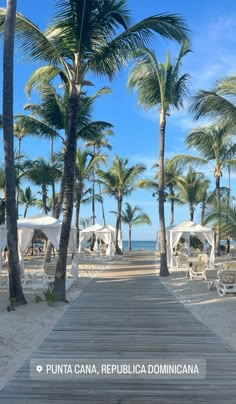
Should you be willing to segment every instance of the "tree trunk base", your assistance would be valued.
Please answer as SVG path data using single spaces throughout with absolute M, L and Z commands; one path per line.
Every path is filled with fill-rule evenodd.
M 164 255 L 162 256 L 160 256 L 160 271 L 159 276 L 162 277 L 166 277 L 170 275 L 166 261 L 166 256 Z
M 17 306 L 22 305 L 23 305 L 27 304 L 27 300 L 25 299 L 24 295 L 17 297 L 16 300 L 16 304 Z
M 118 247 L 116 249 L 116 254 L 119 255 L 123 255 L 123 254 L 122 250 Z

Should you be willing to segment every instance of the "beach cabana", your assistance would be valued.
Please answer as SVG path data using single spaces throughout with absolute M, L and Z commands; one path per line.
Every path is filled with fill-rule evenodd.
M 61 221 L 52 217 L 45 215 L 37 215 L 30 217 L 17 220 L 18 243 L 19 259 L 22 269 L 24 268 L 23 259 L 24 254 L 27 248 L 30 246 L 35 230 L 40 230 L 46 235 L 48 239 L 58 251 L 59 247 L 60 237 L 62 223 Z M 74 277 L 78 277 L 78 258 L 76 254 L 76 228 L 72 226 L 71 229 L 69 243 L 69 249 L 73 255 L 72 265 L 72 269 L 71 271 Z M 6 247 L 7 243 L 6 229 L 6 225 L 0 225 L 0 253 Z
M 209 263 L 212 267 L 214 265 L 215 255 L 214 235 L 214 231 L 206 227 L 199 224 L 195 224 L 194 222 L 190 221 L 186 221 L 178 225 L 177 225 L 169 230 L 167 230 L 167 248 L 169 251 L 170 264 L 170 268 L 173 268 L 174 264 L 174 249 L 177 245 L 181 237 L 185 239 L 188 244 L 189 254 L 190 256 L 190 235 L 192 234 L 196 236 L 203 244 L 206 242 L 211 246 L 211 250 L 209 259 Z
M 80 253 L 82 249 L 82 245 L 91 240 L 94 235 L 96 236 L 96 239 L 94 248 L 95 252 L 98 248 L 98 242 L 103 243 L 108 245 L 106 253 L 106 255 L 111 255 L 112 251 L 112 243 L 114 243 L 115 239 L 115 234 L 116 230 L 115 227 L 111 226 L 112 225 L 103 226 L 99 224 L 95 224 L 80 231 L 79 251 Z M 118 237 L 119 243 L 120 244 L 122 249 L 122 244 L 120 232 L 119 233 Z

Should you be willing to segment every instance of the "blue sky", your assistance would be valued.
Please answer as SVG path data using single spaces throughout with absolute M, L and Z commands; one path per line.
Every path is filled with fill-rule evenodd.
M 219 79 L 235 71 L 236 61 L 236 39 L 235 35 L 236 21 L 236 5 L 234 0 L 230 0 L 219 2 L 208 0 L 201 2 L 185 0 L 168 0 L 164 2 L 128 0 L 128 4 L 132 13 L 133 23 L 148 16 L 165 12 L 178 13 L 183 17 L 191 30 L 191 45 L 192 53 L 185 57 L 182 68 L 182 73 L 189 73 L 191 77 L 191 94 L 199 89 L 209 89 Z M 104 79 L 94 81 L 94 91 L 98 90 L 101 86 L 108 85 L 112 88 L 112 94 L 100 98 L 96 103 L 93 118 L 110 122 L 114 125 L 115 136 L 109 140 L 112 146 L 111 159 L 114 154 L 129 158 L 130 164 L 141 162 L 147 166 L 146 176 L 151 177 L 152 173 L 151 166 L 157 161 L 158 151 L 159 115 L 157 110 L 147 112 L 137 107 L 137 98 L 135 93 L 129 93 L 126 85 L 128 73 L 128 68 L 117 75 L 116 79 L 111 83 Z M 186 100 L 185 108 L 179 112 L 173 111 L 168 119 L 166 134 L 166 157 L 171 157 L 176 154 L 185 152 L 184 140 L 187 133 L 194 127 L 200 124 L 193 121 L 192 117 L 188 110 L 188 100 Z M 154 240 L 158 229 L 157 208 L 157 203 L 151 192 L 143 191 L 138 191 L 128 199 L 131 204 L 137 204 L 152 218 L 152 226 L 138 226 L 133 228 L 133 238 L 137 240 Z M 25 2 L 18 0 L 18 10 L 36 23 L 40 29 L 44 29 L 53 13 L 53 6 L 56 1 L 41 0 L 37 2 Z M 22 62 L 16 48 L 15 85 L 15 96 L 14 109 L 16 114 L 22 112 L 22 107 L 27 100 L 23 88 L 32 71 L 36 68 L 29 62 Z M 42 156 L 48 159 L 49 153 L 49 142 L 29 137 L 22 142 L 23 153 L 32 159 Z M 159 60 L 163 62 L 167 48 L 171 53 L 173 61 L 179 50 L 179 46 L 171 42 L 160 38 L 155 49 Z M 115 216 L 108 212 L 117 209 L 112 199 L 105 199 L 105 209 L 107 213 L 107 222 L 115 224 Z M 189 217 L 187 208 L 176 208 L 176 224 Z M 90 207 L 82 207 L 81 217 L 91 217 Z M 2 135 L 0 141 L 0 164 L 3 160 Z M 166 224 L 169 224 L 169 204 L 166 204 Z M 101 208 L 97 206 L 97 221 L 101 223 Z M 123 238 L 127 239 L 127 229 L 123 227 Z M 195 220 L 199 221 L 200 213 L 197 208 Z M 0 6 L 5 6 L 5 1 L 0 0 Z M 211 171 L 205 170 L 206 174 L 212 175 Z M 36 213 L 32 208 L 29 213 Z M 2 46 L 0 50 L 2 56 Z

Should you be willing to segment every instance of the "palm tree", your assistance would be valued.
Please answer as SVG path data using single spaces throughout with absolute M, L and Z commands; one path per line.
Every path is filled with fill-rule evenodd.
M 226 204 L 221 204 L 220 215 L 221 230 L 221 234 L 224 239 L 228 238 L 229 239 L 236 239 L 236 206 L 232 204 L 231 203 L 228 207 Z M 211 205 L 207 211 L 205 222 L 208 223 L 212 224 L 213 226 L 217 226 L 218 222 L 219 216 L 218 210 L 216 205 Z
M 167 159 L 165 162 L 164 169 L 164 176 L 165 192 L 166 198 L 170 203 L 170 225 L 174 225 L 174 217 L 175 197 L 177 183 L 177 179 L 181 176 L 182 171 L 181 168 L 176 166 L 171 159 Z
M 117 208 L 116 231 L 115 242 L 116 254 L 123 254 L 118 244 L 118 236 L 120 228 L 121 222 L 121 217 L 123 198 L 130 195 L 133 191 L 139 188 L 138 179 L 139 175 L 143 173 L 145 169 L 145 166 L 141 164 L 137 164 L 128 168 L 128 159 L 124 159 L 119 157 L 115 154 L 112 165 L 106 172 L 100 169 L 97 170 L 97 175 L 98 173 L 100 183 L 103 185 L 103 193 L 115 198 L 117 203 Z
M 165 224 L 164 204 L 165 200 L 164 187 L 164 165 L 165 141 L 166 119 L 170 112 L 170 108 L 174 108 L 178 110 L 183 106 L 183 100 L 188 88 L 187 84 L 189 80 L 189 74 L 180 75 L 180 68 L 182 59 L 190 50 L 187 42 L 185 41 L 182 46 L 175 65 L 171 63 L 169 52 L 167 52 L 165 63 L 159 63 L 156 58 L 155 53 L 148 50 L 142 51 L 138 61 L 131 71 L 128 81 L 128 87 L 132 89 L 137 89 L 138 93 L 138 103 L 148 109 L 159 106 L 160 114 L 159 147 L 159 159 L 158 164 L 159 168 L 158 173 L 158 188 L 160 240 L 160 276 L 168 276 L 169 274 L 167 263 L 166 245 Z
M 209 181 L 205 178 L 204 174 L 196 172 L 190 167 L 186 175 L 187 176 L 181 176 L 176 179 L 176 184 L 178 192 L 177 191 L 176 199 L 182 204 L 186 204 L 189 206 L 190 216 L 190 221 L 194 221 L 194 216 L 195 206 L 199 204 L 202 200 L 207 189 L 209 185 Z
M 188 31 L 182 19 L 175 15 L 159 15 L 146 18 L 133 26 L 129 26 L 129 12 L 126 6 L 126 0 L 67 0 L 63 1 L 58 0 L 54 21 L 45 32 L 41 32 L 33 23 L 17 13 L 16 28 L 16 35 L 24 52 L 34 60 L 39 61 L 46 61 L 47 65 L 39 68 L 31 77 L 28 84 L 28 88 L 32 88 L 37 83 L 41 83 L 41 87 L 56 77 L 60 77 L 68 98 L 68 111 L 66 137 L 64 153 L 64 182 L 65 186 L 64 199 L 64 210 L 54 288 L 59 300 L 65 300 L 65 281 L 67 250 L 69 239 L 73 208 L 74 178 L 76 155 L 76 121 L 83 87 L 92 84 L 87 77 L 88 73 L 109 77 L 110 80 L 134 55 L 137 48 L 142 48 L 152 41 L 155 34 L 181 42 L 187 38 Z M 1 9 L 0 30 L 4 29 L 5 12 Z
M 211 91 L 199 90 L 196 95 L 192 97 L 192 103 L 191 110 L 194 115 L 195 119 L 199 119 L 201 117 L 207 117 L 219 119 L 222 125 L 227 125 L 232 128 L 235 128 L 236 122 L 236 107 L 235 103 L 236 91 L 236 75 L 232 75 L 224 78 L 218 81 L 214 88 Z
M 85 183 L 92 178 L 95 167 L 101 162 L 106 163 L 106 156 L 99 154 L 90 154 L 87 150 L 83 151 L 78 149 L 76 155 L 75 179 L 75 197 L 76 205 L 75 224 L 77 231 L 77 239 L 79 236 L 79 220 L 80 208 L 83 196 L 85 196 Z M 86 189 L 86 194 L 88 191 Z M 95 195 L 92 196 L 95 198 Z
M 92 140 L 89 140 L 85 142 L 85 147 L 93 147 L 93 151 L 94 155 L 95 153 L 99 154 L 101 150 L 101 148 L 105 148 L 111 151 L 112 147 L 106 138 L 106 136 L 113 136 L 114 134 L 112 130 L 113 129 L 109 129 L 103 130 L 103 128 L 100 129 L 98 128 L 96 135 Z M 95 183 L 96 179 L 95 176 L 95 172 L 94 171 L 93 186 L 93 193 L 92 214 L 93 224 L 95 224 L 95 205 L 94 201 L 95 189 Z M 104 209 L 103 198 L 101 197 L 101 202 L 103 221 L 103 225 L 106 226 L 105 212 Z M 99 182 L 99 191 L 100 197 L 101 195 L 101 185 Z
M 128 224 L 129 231 L 128 236 L 128 250 L 131 251 L 132 249 L 131 238 L 131 234 L 132 226 L 135 225 L 147 224 L 150 225 L 151 221 L 148 215 L 142 211 L 143 210 L 136 205 L 133 208 L 127 201 L 125 210 L 122 210 L 121 215 L 121 221 L 124 223 Z
M 31 181 L 36 185 L 41 187 L 42 200 L 43 206 L 43 211 L 47 216 L 49 209 L 47 205 L 48 193 L 48 188 L 47 190 L 48 185 L 51 185 L 53 181 L 58 181 L 61 175 L 61 171 L 54 166 L 53 166 L 42 158 L 37 159 L 39 160 L 32 161 L 28 161 L 24 164 L 26 169 L 23 176 L 27 178 Z
M 223 174 L 222 170 L 228 166 L 235 167 L 236 163 L 236 159 L 231 158 L 234 152 L 235 146 L 232 146 L 232 130 L 227 126 L 208 125 L 210 126 L 201 127 L 194 129 L 187 135 L 186 142 L 187 146 L 196 150 L 201 156 L 197 157 L 189 155 L 178 155 L 173 160 L 177 161 L 184 165 L 188 163 L 203 166 L 210 165 L 214 174 L 215 180 L 215 188 L 216 202 L 220 213 L 220 181 Z M 216 246 L 218 254 L 220 256 L 220 214 L 216 234 Z
M 7 233 L 8 258 L 9 262 L 9 289 L 10 299 L 15 301 L 18 304 L 25 304 L 26 302 L 22 289 L 18 252 L 17 237 L 17 212 L 16 203 L 15 180 L 14 153 L 14 147 L 13 110 L 13 76 L 14 44 L 14 40 L 17 0 L 7 0 L 7 7 L 5 13 L 4 44 L 3 55 L 3 130 L 4 150 L 5 170 L 6 192 Z
M 21 188 L 19 192 L 19 203 L 25 207 L 23 217 L 25 218 L 27 214 L 28 208 L 36 205 L 37 203 L 37 198 L 35 198 L 35 197 L 38 192 L 35 194 L 32 193 L 32 190 L 29 185 L 28 188 L 27 186 L 24 192 Z

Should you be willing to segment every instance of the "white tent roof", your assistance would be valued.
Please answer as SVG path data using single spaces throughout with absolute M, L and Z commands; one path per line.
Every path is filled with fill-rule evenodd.
M 80 231 L 80 234 L 91 233 L 93 233 L 97 231 L 102 229 L 103 227 L 103 226 L 99 224 L 95 224 L 91 226 L 84 229 Z
M 17 223 L 18 228 L 24 227 L 25 228 L 30 228 L 39 229 L 41 228 L 50 226 L 51 227 L 57 226 L 61 226 L 62 222 L 58 219 L 56 219 L 50 216 L 46 215 L 36 215 L 34 216 L 21 219 L 18 220 Z
M 212 230 L 206 227 L 199 224 L 195 224 L 194 222 L 190 221 L 184 221 L 184 222 L 175 226 L 170 226 L 165 230 L 169 231 L 173 231 L 178 232 L 176 231 L 185 232 L 195 233 L 202 232 L 211 232 L 212 234 Z

